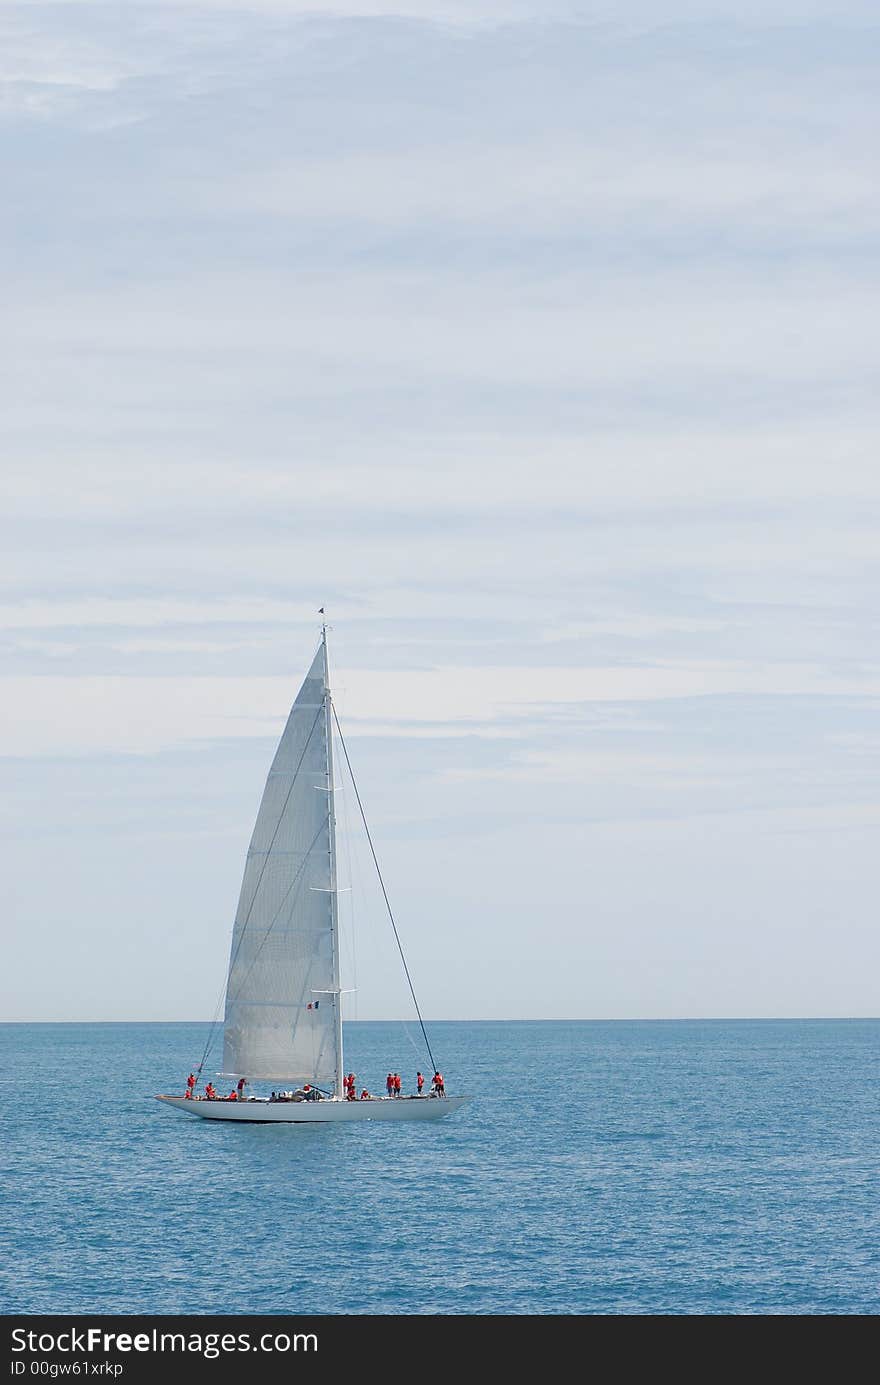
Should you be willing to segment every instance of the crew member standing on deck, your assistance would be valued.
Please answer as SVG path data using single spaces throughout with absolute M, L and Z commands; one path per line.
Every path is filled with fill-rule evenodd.
M 424 1083 L 424 1078 L 422 1073 L 418 1070 L 416 1079 L 417 1083 L 417 1093 L 420 1097 L 422 1094 Z
M 190 1099 L 193 1098 L 196 1081 L 194 1074 L 190 1073 L 187 1079 L 185 1096 Z
M 237 1084 L 237 1099 L 240 1101 L 245 1099 L 244 1092 L 244 1088 L 247 1084 L 247 1078 L 241 1077 Z

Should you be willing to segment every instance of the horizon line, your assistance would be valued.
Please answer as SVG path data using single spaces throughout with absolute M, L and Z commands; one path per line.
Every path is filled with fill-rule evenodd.
M 425 1024 L 503 1024 L 592 1023 L 596 1024 L 637 1023 L 738 1023 L 761 1022 L 784 1023 L 839 1021 L 844 1022 L 877 1021 L 880 1015 L 821 1014 L 817 1015 L 706 1015 L 588 1017 L 581 1016 L 545 1017 L 520 1017 L 512 1016 L 501 1018 L 479 1017 L 426 1019 Z M 103 1025 L 154 1024 L 211 1026 L 214 1021 L 197 1019 L 135 1019 L 0 1019 L 0 1025 Z M 411 1017 L 388 1017 L 380 1019 L 345 1019 L 343 1024 L 369 1024 L 412 1023 Z

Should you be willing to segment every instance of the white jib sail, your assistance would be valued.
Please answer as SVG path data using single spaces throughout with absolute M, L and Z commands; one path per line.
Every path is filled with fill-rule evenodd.
M 324 701 L 327 678 L 326 647 L 323 641 L 293 706 L 269 773 L 248 853 L 233 935 L 226 995 L 223 1069 L 226 1074 L 294 1083 L 335 1084 L 339 1066 L 337 1009 L 340 1003 L 335 924 L 335 882 L 329 713 Z

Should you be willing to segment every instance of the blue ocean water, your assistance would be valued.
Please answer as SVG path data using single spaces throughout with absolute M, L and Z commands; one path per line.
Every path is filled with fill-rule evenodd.
M 198 1122 L 152 1100 L 152 1092 L 178 1089 L 204 1047 L 205 1025 L 0 1025 L 3 1131 L 0 1152 L 0 1309 L 6 1313 L 867 1314 L 880 1310 L 880 1202 L 879 1021 L 434 1023 L 429 1032 L 450 1091 L 471 1091 L 477 1100 L 437 1125 L 243 1126 Z M 422 1061 L 401 1024 L 357 1023 L 346 1026 L 346 1063 L 375 1091 L 394 1067 L 411 1079 Z

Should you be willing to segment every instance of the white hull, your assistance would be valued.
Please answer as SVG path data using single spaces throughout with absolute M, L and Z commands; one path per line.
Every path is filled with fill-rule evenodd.
M 172 1095 L 158 1095 L 157 1099 L 189 1114 L 203 1119 L 260 1123 L 323 1123 L 374 1120 L 433 1120 L 452 1114 L 469 1100 L 468 1096 L 379 1098 L 361 1101 L 327 1099 L 315 1102 L 271 1102 L 265 1099 L 253 1099 L 241 1102 L 221 1100 L 190 1099 Z

